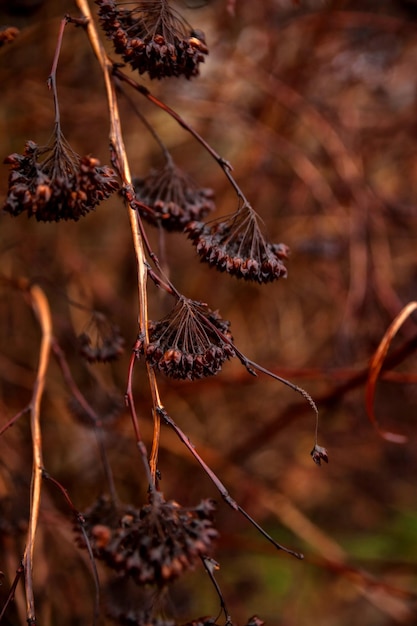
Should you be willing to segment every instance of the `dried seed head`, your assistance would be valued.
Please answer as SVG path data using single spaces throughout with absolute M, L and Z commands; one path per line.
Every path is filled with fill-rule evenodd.
M 223 221 L 214 221 L 208 224 L 196 221 L 187 225 L 185 229 L 196 248 L 201 260 L 220 271 L 228 273 L 237 277 L 262 283 L 266 283 L 287 276 L 287 270 L 282 261 L 288 257 L 288 248 L 283 244 L 271 244 L 266 241 L 259 227 L 257 215 L 249 205 L 245 205 L 229 218 Z
M 160 225 L 170 231 L 178 230 L 182 231 L 187 224 L 194 220 L 199 220 L 215 209 L 214 199 L 214 192 L 210 189 L 197 187 L 194 182 L 170 161 L 161 169 L 152 171 L 146 178 L 133 180 L 137 200 L 153 211 L 147 210 L 138 205 L 138 210 L 145 219 L 154 225 Z
M 203 33 L 192 28 L 169 4 L 168 0 L 145 0 L 141 2 L 123 3 L 119 4 L 114 0 L 95 0 L 99 7 L 100 22 L 108 38 L 112 40 L 115 50 L 122 58 L 141 74 L 148 72 L 150 79 L 184 75 L 188 79 L 199 74 L 199 65 L 208 53 Z M 134 7 L 130 10 L 125 7 L 130 4 Z
M 139 510 L 129 506 L 116 507 L 113 503 L 102 498 L 85 513 L 85 530 L 90 540 L 94 555 L 119 573 L 129 576 L 138 584 L 154 584 L 160 587 L 181 575 L 185 570 L 192 569 L 202 556 L 211 550 L 213 541 L 218 536 L 213 524 L 214 503 L 210 500 L 203 500 L 196 508 L 184 508 L 174 501 L 165 501 L 160 493 L 152 495 L 152 501 Z M 80 534 L 77 542 L 82 546 Z
M 77 339 L 80 353 L 89 363 L 99 362 L 103 363 L 113 361 L 117 359 L 123 351 L 125 343 L 118 327 L 112 324 L 105 315 L 99 312 L 94 312 L 84 332 L 79 335 Z
M 171 311 L 165 318 L 157 322 L 149 322 L 149 341 L 146 346 L 144 340 L 140 345 L 139 352 L 145 355 L 146 360 L 154 367 L 166 375 L 176 379 L 186 379 L 193 380 L 216 374 L 220 369 L 226 359 L 236 356 L 234 350 L 230 343 L 232 336 L 229 330 L 230 323 L 222 319 L 218 313 L 208 308 L 206 304 L 180 297 Z
M 312 457 L 314 462 L 318 465 L 321 466 L 321 462 L 323 461 L 328 464 L 328 455 L 327 450 L 325 447 L 319 446 L 316 442 L 313 449 L 310 453 Z
M 17 154 L 9 155 L 4 161 L 11 166 L 8 193 L 3 209 L 14 217 L 26 211 L 29 217 L 34 216 L 39 221 L 77 220 L 92 210 L 103 200 L 109 197 L 119 186 L 114 171 L 105 166 L 101 168 L 98 160 L 89 156 L 79 157 L 71 148 L 61 133 L 57 131 L 53 143 L 44 147 L 40 147 L 32 141 L 27 141 L 23 155 Z

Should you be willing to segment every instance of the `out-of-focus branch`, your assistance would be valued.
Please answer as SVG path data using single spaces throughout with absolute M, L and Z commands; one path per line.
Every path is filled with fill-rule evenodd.
M 29 287 L 28 293 L 32 307 L 39 323 L 42 334 L 37 374 L 30 407 L 30 416 L 32 439 L 33 461 L 31 487 L 30 514 L 26 545 L 23 562 L 25 574 L 27 613 L 27 621 L 29 625 L 36 623 L 35 612 L 32 574 L 33 564 L 33 555 L 39 512 L 43 467 L 42 444 L 42 438 L 40 422 L 40 408 L 45 385 L 45 380 L 49 359 L 52 336 L 52 327 L 51 316 L 48 301 L 42 289 L 36 285 Z

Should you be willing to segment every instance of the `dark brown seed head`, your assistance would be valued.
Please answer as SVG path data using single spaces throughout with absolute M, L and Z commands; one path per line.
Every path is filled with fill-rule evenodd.
M 161 493 L 155 493 L 150 503 L 139 510 L 129 506 L 116 506 L 108 500 L 101 499 L 85 512 L 85 530 L 90 540 L 94 555 L 119 573 L 129 576 L 138 584 L 154 584 L 160 587 L 181 575 L 186 570 L 193 569 L 202 556 L 211 551 L 213 540 L 218 536 L 213 524 L 214 503 L 210 500 L 204 500 L 195 508 L 184 508 L 174 501 L 165 501 Z M 77 542 L 81 545 L 80 535 Z
M 98 160 L 88 156 L 81 158 L 74 152 L 58 130 L 52 145 L 40 147 L 32 141 L 28 141 L 23 154 L 11 154 L 4 161 L 11 166 L 8 193 L 3 210 L 14 216 L 26 212 L 29 217 L 34 216 L 39 221 L 77 220 L 91 211 L 103 200 L 119 187 L 113 171 L 105 166 L 101 168 Z
M 232 339 L 229 329 L 230 323 L 222 319 L 218 313 L 208 308 L 206 304 L 184 298 L 179 298 L 171 312 L 159 322 L 149 322 L 149 341 L 147 345 L 142 342 L 138 351 L 145 355 L 146 360 L 154 367 L 171 378 L 193 380 L 216 374 L 221 368 L 225 360 L 236 355 L 230 343 Z
M 257 216 L 251 207 L 244 206 L 228 219 L 222 221 L 217 220 L 207 224 L 197 221 L 189 223 L 185 228 L 201 259 L 222 272 L 226 272 L 239 278 L 260 283 L 265 283 L 287 276 L 287 270 L 282 261 L 288 257 L 288 248 L 283 244 L 271 244 L 266 241 L 259 227 Z
M 197 187 L 195 183 L 170 161 L 161 169 L 152 171 L 146 178 L 134 180 L 134 186 L 138 203 L 137 207 L 142 217 L 154 225 L 160 225 L 170 231 L 177 230 L 182 231 L 187 224 L 194 220 L 200 220 L 215 209 L 214 198 L 214 192 L 210 189 Z
M 203 33 L 192 29 L 179 13 L 172 8 L 167 0 L 134 2 L 118 4 L 115 0 L 95 0 L 99 7 L 99 16 L 101 25 L 108 38 L 113 42 L 115 51 L 123 57 L 124 61 L 141 74 L 148 73 L 150 78 L 159 78 L 184 76 L 188 79 L 199 74 L 199 65 L 208 53 Z M 133 5 L 132 9 L 125 8 L 129 4 Z
M 111 323 L 105 315 L 95 310 L 84 332 L 77 337 L 80 353 L 85 359 L 91 363 L 98 362 L 104 363 L 116 360 L 122 353 L 124 349 L 124 340 L 120 333 L 119 328 Z

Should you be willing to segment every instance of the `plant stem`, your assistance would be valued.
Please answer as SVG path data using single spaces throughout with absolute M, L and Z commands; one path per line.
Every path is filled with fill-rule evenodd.
M 26 546 L 23 561 L 25 573 L 25 578 L 27 613 L 27 624 L 36 624 L 32 575 L 34 546 L 39 514 L 43 466 L 42 447 L 42 437 L 40 425 L 40 406 L 45 384 L 45 379 L 50 353 L 52 334 L 52 326 L 49 305 L 45 294 L 36 284 L 29 289 L 29 295 L 32 307 L 41 327 L 42 335 L 37 375 L 34 387 L 30 409 L 30 416 L 32 439 L 33 460 L 31 485 L 30 514 Z
M 134 195 L 130 170 L 122 134 L 120 118 L 115 86 L 113 80 L 113 64 L 107 55 L 102 45 L 97 29 L 93 20 L 89 5 L 87 0 L 75 0 L 76 4 L 83 15 L 87 20 L 86 30 L 93 50 L 100 64 L 104 77 L 110 117 L 110 145 L 115 157 L 115 162 L 122 180 L 125 191 Z M 137 264 L 139 311 L 139 317 L 138 321 L 139 333 L 148 342 L 147 272 L 147 268 L 145 250 L 139 227 L 137 213 L 129 208 L 129 217 Z M 153 403 L 154 434 L 150 459 L 151 474 L 155 483 L 156 478 L 159 443 L 160 423 L 158 409 L 162 406 L 157 385 L 155 374 L 151 367 L 147 363 L 147 371 Z
M 56 81 L 56 72 L 60 53 L 61 49 L 64 31 L 65 27 L 69 20 L 66 17 L 61 21 L 56 48 L 50 75 L 49 75 L 47 83 L 48 83 L 48 87 L 52 90 L 54 99 L 55 115 L 55 124 L 57 133 L 57 137 L 59 135 L 60 125 L 60 115 L 57 92 Z

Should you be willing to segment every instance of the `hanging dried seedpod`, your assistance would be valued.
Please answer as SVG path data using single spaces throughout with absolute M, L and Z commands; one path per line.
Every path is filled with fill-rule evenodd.
M 138 352 L 144 354 L 147 361 L 154 367 L 171 378 L 194 380 L 216 374 L 221 368 L 224 362 L 236 354 L 231 344 L 232 336 L 229 329 L 230 323 L 222 319 L 218 312 L 210 310 L 206 304 L 182 297 L 177 300 L 174 307 L 168 315 L 158 322 L 149 322 L 149 341 L 146 346 L 143 340 L 139 347 Z
M 185 230 L 196 248 L 201 260 L 206 262 L 211 266 L 222 272 L 226 272 L 239 278 L 260 283 L 266 283 L 287 276 L 287 270 L 282 261 L 288 257 L 289 250 L 285 244 L 271 244 L 266 241 L 260 229 L 258 216 L 249 205 L 244 204 L 236 213 L 224 220 L 217 220 L 207 224 L 198 221 L 192 222 L 186 226 Z
M 167 0 L 147 0 L 140 2 L 124 2 L 119 4 L 114 0 L 95 0 L 99 7 L 99 16 L 101 25 L 108 38 L 113 42 L 115 51 L 123 57 L 124 61 L 141 74 L 148 73 L 151 79 L 184 76 L 188 79 L 199 74 L 199 65 L 208 53 L 204 35 L 201 31 L 193 29 L 171 5 Z M 133 5 L 131 9 L 126 7 Z
M 23 155 L 13 154 L 5 158 L 5 163 L 11 165 L 8 192 L 3 210 L 14 216 L 26 212 L 29 217 L 34 216 L 36 220 L 45 222 L 65 220 L 77 220 L 91 211 L 103 200 L 109 197 L 119 186 L 114 171 L 106 166 L 101 167 L 98 160 L 89 156 L 80 157 L 72 149 L 58 129 L 52 143 L 41 148 L 34 141 L 27 141 Z
M 213 500 L 203 500 L 195 508 L 184 508 L 174 501 L 165 501 L 161 492 L 154 492 L 151 497 L 150 503 L 139 509 L 128 506 L 117 506 L 109 500 L 101 498 L 88 510 L 83 515 L 86 521 L 84 527 L 91 544 L 94 555 L 119 573 L 130 576 L 137 584 L 153 584 L 161 586 L 181 575 L 186 570 L 193 569 L 202 556 L 211 551 L 213 542 L 218 534 L 213 525 L 213 514 L 215 507 Z M 78 543 L 82 546 L 82 538 L 76 529 L 79 538 Z
M 94 311 L 86 328 L 77 338 L 80 353 L 88 362 L 92 363 L 99 362 L 103 363 L 116 360 L 123 352 L 125 343 L 118 327 L 110 322 L 104 314 L 97 311 Z
M 169 231 L 182 231 L 189 222 L 196 220 L 200 220 L 215 209 L 213 190 L 206 188 L 198 188 L 194 181 L 177 167 L 172 160 L 168 160 L 163 168 L 151 171 L 149 175 L 143 179 L 138 178 L 133 181 L 137 200 L 142 204 L 150 208 L 152 212 L 143 209 L 138 204 L 138 210 L 142 217 L 155 226 L 160 225 Z

